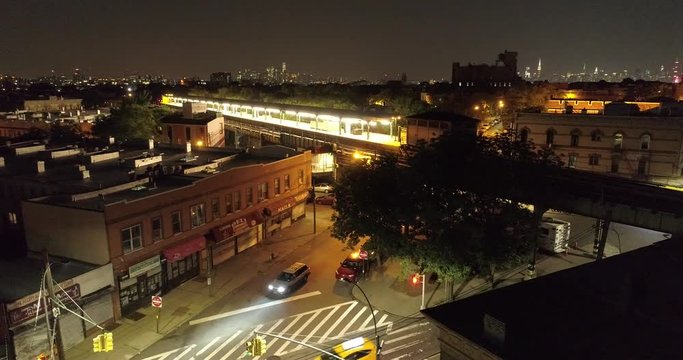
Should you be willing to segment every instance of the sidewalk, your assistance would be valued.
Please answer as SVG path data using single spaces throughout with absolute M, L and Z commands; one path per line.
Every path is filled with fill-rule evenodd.
M 373 269 L 368 279 L 361 280 L 358 284 L 366 294 L 374 309 L 402 317 L 421 317 L 420 310 L 422 299 L 422 285 L 410 285 L 408 279 L 400 279 L 401 270 L 399 261 L 392 259 L 383 264 L 381 269 Z M 541 253 L 535 269 L 538 277 L 594 261 L 592 243 L 583 245 L 578 248 L 571 248 L 567 254 L 545 255 Z M 466 282 L 454 283 L 453 290 L 455 300 L 474 295 L 491 290 L 491 284 L 479 277 Z M 433 307 L 441 304 L 450 301 L 443 284 L 438 282 L 430 283 L 428 277 L 425 286 L 425 307 Z M 526 271 L 526 264 L 516 268 L 497 273 L 495 279 L 498 288 L 525 281 Z M 354 286 L 351 293 L 355 299 L 363 303 L 368 303 L 359 288 Z M 619 253 L 615 246 L 607 244 L 605 250 L 605 257 L 613 256 Z
M 313 217 L 311 205 L 307 205 L 307 216 L 293 224 L 290 228 L 279 231 L 268 239 L 266 244 L 260 244 L 244 251 L 215 268 L 214 295 L 209 297 L 209 289 L 205 277 L 200 276 L 184 283 L 163 296 L 163 303 L 159 323 L 159 333 L 156 332 L 156 319 L 157 309 L 150 305 L 136 311 L 146 316 L 136 321 L 124 318 L 113 326 L 114 352 L 93 353 L 92 336 L 87 337 L 83 342 L 66 351 L 66 359 L 71 360 L 83 360 L 92 359 L 113 360 L 130 359 L 188 321 L 195 315 L 232 292 L 238 291 L 241 286 L 274 266 L 283 266 L 278 262 L 316 238 L 329 236 L 330 216 L 331 210 L 327 207 L 317 206 L 317 233 L 313 235 Z M 234 273 L 246 274 L 237 278 Z M 277 257 L 271 261 L 271 253 Z

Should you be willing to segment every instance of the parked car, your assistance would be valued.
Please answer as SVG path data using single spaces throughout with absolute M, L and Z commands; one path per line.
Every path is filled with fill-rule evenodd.
M 377 350 L 375 344 L 368 338 L 359 337 L 344 342 L 330 349 L 329 352 L 343 359 L 364 360 L 372 360 L 377 359 Z M 315 359 L 318 360 L 332 360 L 337 358 L 327 354 L 322 354 Z
M 329 193 L 333 190 L 333 186 L 327 183 L 318 183 L 320 184 L 315 184 L 314 189 L 315 192 Z
M 315 198 L 315 202 L 316 204 L 325 205 L 332 205 L 334 204 L 336 200 L 334 196 L 335 195 L 325 195 L 323 196 L 322 196 Z
M 310 269 L 305 263 L 296 262 L 280 273 L 275 280 L 270 283 L 267 288 L 270 293 L 278 295 L 283 295 L 291 292 L 307 281 L 311 273 Z
M 340 281 L 357 282 L 363 275 L 367 266 L 366 261 L 360 258 L 358 251 L 353 253 L 349 254 L 345 260 L 341 262 L 339 268 L 335 272 L 335 278 Z

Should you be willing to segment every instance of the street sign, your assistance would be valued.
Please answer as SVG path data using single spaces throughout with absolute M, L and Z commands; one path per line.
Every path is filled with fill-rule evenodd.
M 160 308 L 162 307 L 162 297 L 160 296 L 152 296 L 151 299 L 151 303 L 153 307 Z
M 363 260 L 367 260 L 368 258 L 368 252 L 365 250 L 360 250 L 359 254 L 359 258 Z

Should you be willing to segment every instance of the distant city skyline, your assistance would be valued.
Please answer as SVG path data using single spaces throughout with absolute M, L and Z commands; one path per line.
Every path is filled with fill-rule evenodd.
M 657 69 L 662 65 L 670 67 L 675 59 L 683 57 L 682 25 L 683 2 L 676 0 L 649 2 L 630 0 L 574 0 L 507 2 L 488 0 L 469 2 L 434 0 L 429 3 L 397 0 L 389 4 L 356 0 L 341 2 L 298 1 L 294 2 L 209 1 L 193 4 L 176 0 L 112 3 L 74 1 L 49 2 L 28 0 L 5 3 L 0 16 L 0 48 L 3 52 L 0 73 L 26 77 L 47 76 L 53 68 L 58 74 L 70 74 L 75 67 L 92 76 L 115 76 L 127 73 L 162 74 L 170 79 L 188 76 L 208 77 L 210 73 L 220 71 L 236 72 L 244 68 L 260 69 L 286 62 L 291 70 L 326 77 L 372 80 L 406 73 L 409 80 L 448 80 L 452 62 L 493 64 L 496 54 L 506 50 L 519 52 L 518 71 L 522 73 L 527 65 L 534 69 L 538 58 L 543 59 L 544 72 L 548 75 L 579 71 L 584 63 L 614 72 L 626 69 Z

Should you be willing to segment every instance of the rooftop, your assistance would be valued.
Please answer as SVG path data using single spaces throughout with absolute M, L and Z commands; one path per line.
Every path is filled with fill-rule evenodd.
M 198 125 L 205 125 L 214 120 L 219 116 L 216 112 L 210 111 L 205 112 L 200 112 L 192 114 L 192 118 L 185 117 L 182 113 L 177 113 L 171 114 L 162 118 L 161 122 L 165 124 L 175 124 Z
M 24 258 L 11 260 L 0 260 L 0 300 L 4 303 L 10 303 L 39 291 L 45 264 L 44 260 L 37 258 L 28 257 Z M 58 283 L 75 277 L 97 268 L 97 266 L 72 260 L 55 258 L 51 257 L 51 270 L 53 278 Z
M 671 239 L 634 251 L 548 275 L 425 310 L 424 314 L 463 336 L 506 359 L 654 359 L 679 358 L 681 352 L 678 342 L 683 334 L 683 290 L 675 281 L 683 276 L 683 243 L 678 239 Z M 498 346 L 484 335 L 483 320 L 486 314 L 504 323 L 504 345 Z

